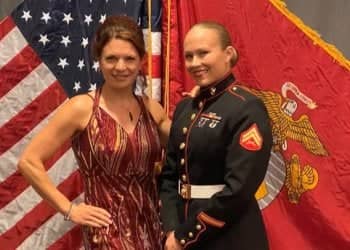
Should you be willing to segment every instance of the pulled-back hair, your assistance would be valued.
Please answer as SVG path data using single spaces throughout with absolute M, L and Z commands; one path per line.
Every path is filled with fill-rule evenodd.
M 103 24 L 100 25 L 97 30 L 92 44 L 92 54 L 94 59 L 96 60 L 100 59 L 101 54 L 104 47 L 111 39 L 115 38 L 124 40 L 130 42 L 136 49 L 138 53 L 141 58 L 145 55 L 146 51 L 145 48 L 145 44 L 143 36 L 143 32 L 136 22 L 132 18 L 125 16 L 110 16 L 106 18 Z
M 193 25 L 191 29 L 196 28 L 202 28 L 211 29 L 216 31 L 218 35 L 222 49 L 224 49 L 229 46 L 233 46 L 230 34 L 226 28 L 221 24 L 217 22 L 213 21 L 202 21 Z M 231 58 L 230 63 L 231 67 L 232 67 L 237 63 L 238 59 L 238 54 L 236 50 L 236 55 Z

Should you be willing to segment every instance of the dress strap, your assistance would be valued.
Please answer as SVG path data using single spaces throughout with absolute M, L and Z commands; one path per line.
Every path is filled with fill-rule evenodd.
M 143 112 L 147 111 L 147 109 L 144 103 L 143 98 L 143 97 L 138 95 L 134 95 L 138 102 L 140 106 L 141 110 L 141 112 Z
M 94 112 L 98 109 L 100 100 L 100 98 L 102 90 L 102 86 L 97 89 L 96 90 L 94 99 L 93 108 L 93 112 Z
M 147 119 L 148 121 L 152 121 L 155 122 L 155 120 L 152 114 L 147 107 L 142 96 L 136 95 L 135 95 L 140 105 L 141 109 L 141 113 L 143 113 Z M 145 97 L 148 98 L 150 97 Z

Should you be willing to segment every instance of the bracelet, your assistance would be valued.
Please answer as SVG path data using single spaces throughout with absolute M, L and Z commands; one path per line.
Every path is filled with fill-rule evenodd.
M 64 213 L 64 219 L 65 221 L 69 221 L 70 219 L 71 212 L 73 207 L 73 203 L 70 203 L 70 206 L 68 211 L 65 215 Z

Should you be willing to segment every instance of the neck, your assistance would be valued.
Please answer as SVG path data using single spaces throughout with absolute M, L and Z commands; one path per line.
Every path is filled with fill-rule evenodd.
M 108 102 L 117 103 L 122 103 L 127 102 L 125 103 L 130 103 L 130 100 L 134 98 L 134 95 L 132 87 L 122 88 L 113 88 L 105 84 L 102 86 L 101 95 L 102 95 L 104 100 L 108 100 Z
M 206 86 L 200 87 L 201 92 L 202 91 L 205 90 L 210 89 L 210 88 L 215 86 L 227 78 L 234 73 L 230 72 L 232 71 L 228 71 L 223 77 L 219 79 L 214 82 L 209 84 Z

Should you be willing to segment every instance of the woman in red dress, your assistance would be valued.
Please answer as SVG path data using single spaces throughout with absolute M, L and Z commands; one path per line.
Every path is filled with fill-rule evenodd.
M 150 249 L 154 250 L 161 249 L 161 231 L 158 213 L 158 201 L 154 167 L 161 159 L 161 146 L 165 145 L 169 133 L 170 121 L 159 103 L 144 96 L 135 96 L 134 91 L 136 79 L 141 69 L 145 54 L 145 47 L 142 31 L 134 21 L 124 15 L 123 17 L 109 17 L 97 30 L 93 46 L 94 57 L 98 60 L 105 81 L 101 88 L 95 91 L 73 97 L 62 106 L 48 124 L 31 142 L 24 151 L 18 164 L 21 172 L 42 197 L 46 200 L 67 219 L 83 226 L 84 243 L 85 249 Z M 85 203 L 73 204 L 53 185 L 45 171 L 44 162 L 68 139 L 72 139 L 72 145 L 84 183 Z

